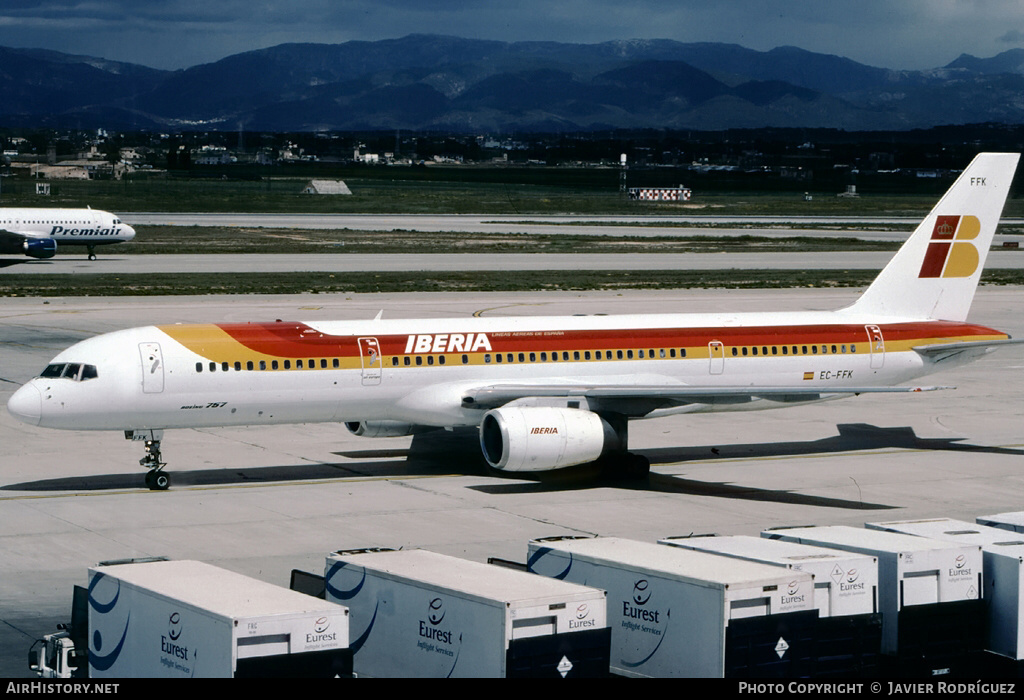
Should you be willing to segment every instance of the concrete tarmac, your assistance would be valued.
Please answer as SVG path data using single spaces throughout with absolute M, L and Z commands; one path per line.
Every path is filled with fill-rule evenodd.
M 168 431 L 163 446 L 173 484 L 168 492 L 150 492 L 143 486 L 142 447 L 113 432 L 52 431 L 23 425 L 0 409 L 0 678 L 29 677 L 25 655 L 33 640 L 69 620 L 72 584 L 85 585 L 87 567 L 102 560 L 151 556 L 198 559 L 286 587 L 292 568 L 322 573 L 325 555 L 334 550 L 367 546 L 418 547 L 480 561 L 492 556 L 524 562 L 528 539 L 553 535 L 613 535 L 648 541 L 687 533 L 756 534 L 765 527 L 938 517 L 972 520 L 979 515 L 1024 509 L 1024 408 L 1020 401 L 1024 371 L 1024 346 L 1001 349 L 970 365 L 936 375 L 935 383 L 957 385 L 956 391 L 871 396 L 765 412 L 680 416 L 631 423 L 630 446 L 652 460 L 652 474 L 647 484 L 608 482 L 581 473 L 538 481 L 486 474 L 473 432 L 384 439 L 357 438 L 333 424 Z M 856 289 L 635 292 L 208 297 L 5 299 L 0 311 L 0 403 L 65 347 L 94 334 L 150 323 L 371 318 L 383 309 L 386 317 L 456 317 L 510 315 L 841 308 L 855 299 Z M 1024 288 L 980 288 L 970 319 L 1022 337 Z
M 207 274 L 253 272 L 266 273 L 315 272 L 455 272 L 478 271 L 600 270 L 646 271 L 653 270 L 715 270 L 728 269 L 825 270 L 854 269 L 881 270 L 895 254 L 891 251 L 859 252 L 840 251 L 826 252 L 614 254 L 318 254 L 201 254 L 122 255 L 116 248 L 98 250 L 99 259 L 91 261 L 78 252 L 62 253 L 53 259 L 7 258 L 0 260 L 0 275 L 65 274 L 101 273 L 112 274 L 193 273 Z M 1024 249 L 994 249 L 988 256 L 986 269 L 1024 269 Z

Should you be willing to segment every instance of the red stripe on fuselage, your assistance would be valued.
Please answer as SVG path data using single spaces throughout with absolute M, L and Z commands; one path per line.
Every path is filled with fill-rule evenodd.
M 864 324 L 824 324 L 792 326 L 727 327 L 538 331 L 455 331 L 443 335 L 459 334 L 464 336 L 486 334 L 493 352 L 550 351 L 632 348 L 700 347 L 717 340 L 727 346 L 779 345 L 868 342 Z M 356 357 L 359 353 L 355 335 L 326 335 L 302 323 L 281 323 L 259 324 L 222 324 L 217 326 L 242 345 L 256 352 L 283 358 L 301 358 L 313 356 Z M 923 339 L 936 340 L 974 336 L 1006 335 L 997 330 L 977 325 L 952 322 L 929 321 L 879 326 L 886 343 Z M 404 355 L 410 334 L 376 336 L 384 355 Z

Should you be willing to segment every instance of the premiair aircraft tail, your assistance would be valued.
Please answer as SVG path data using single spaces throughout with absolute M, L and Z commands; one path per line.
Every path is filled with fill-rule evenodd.
M 995 233 L 1020 155 L 1015 153 L 981 153 L 973 160 L 857 302 L 843 311 L 875 317 L 923 320 L 965 321 Z

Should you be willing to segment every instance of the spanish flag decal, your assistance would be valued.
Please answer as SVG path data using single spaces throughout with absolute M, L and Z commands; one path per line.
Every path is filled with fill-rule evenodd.
M 804 372 L 803 376 L 803 380 L 812 380 L 814 377 L 814 372 Z

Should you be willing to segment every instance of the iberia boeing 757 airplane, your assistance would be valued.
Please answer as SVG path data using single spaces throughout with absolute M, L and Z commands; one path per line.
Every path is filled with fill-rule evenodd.
M 22 422 L 44 427 L 79 430 L 116 430 L 145 444 L 146 485 L 156 490 L 169 487 L 160 448 L 165 429 L 343 421 L 353 433 L 370 437 L 405 435 L 431 428 L 478 426 L 482 452 L 493 469 L 536 473 L 601 460 L 638 476 L 648 473 L 649 461 L 627 451 L 628 421 L 682 413 L 780 407 L 871 392 L 906 392 L 937 388 L 905 385 L 929 373 L 976 359 L 998 345 L 1013 342 L 1006 333 L 965 321 L 1019 160 L 1019 154 L 979 154 L 856 302 L 838 311 L 632 315 L 604 317 L 544 317 L 248 323 L 148 326 L 99 335 L 68 348 L 10 398 L 7 409 Z

